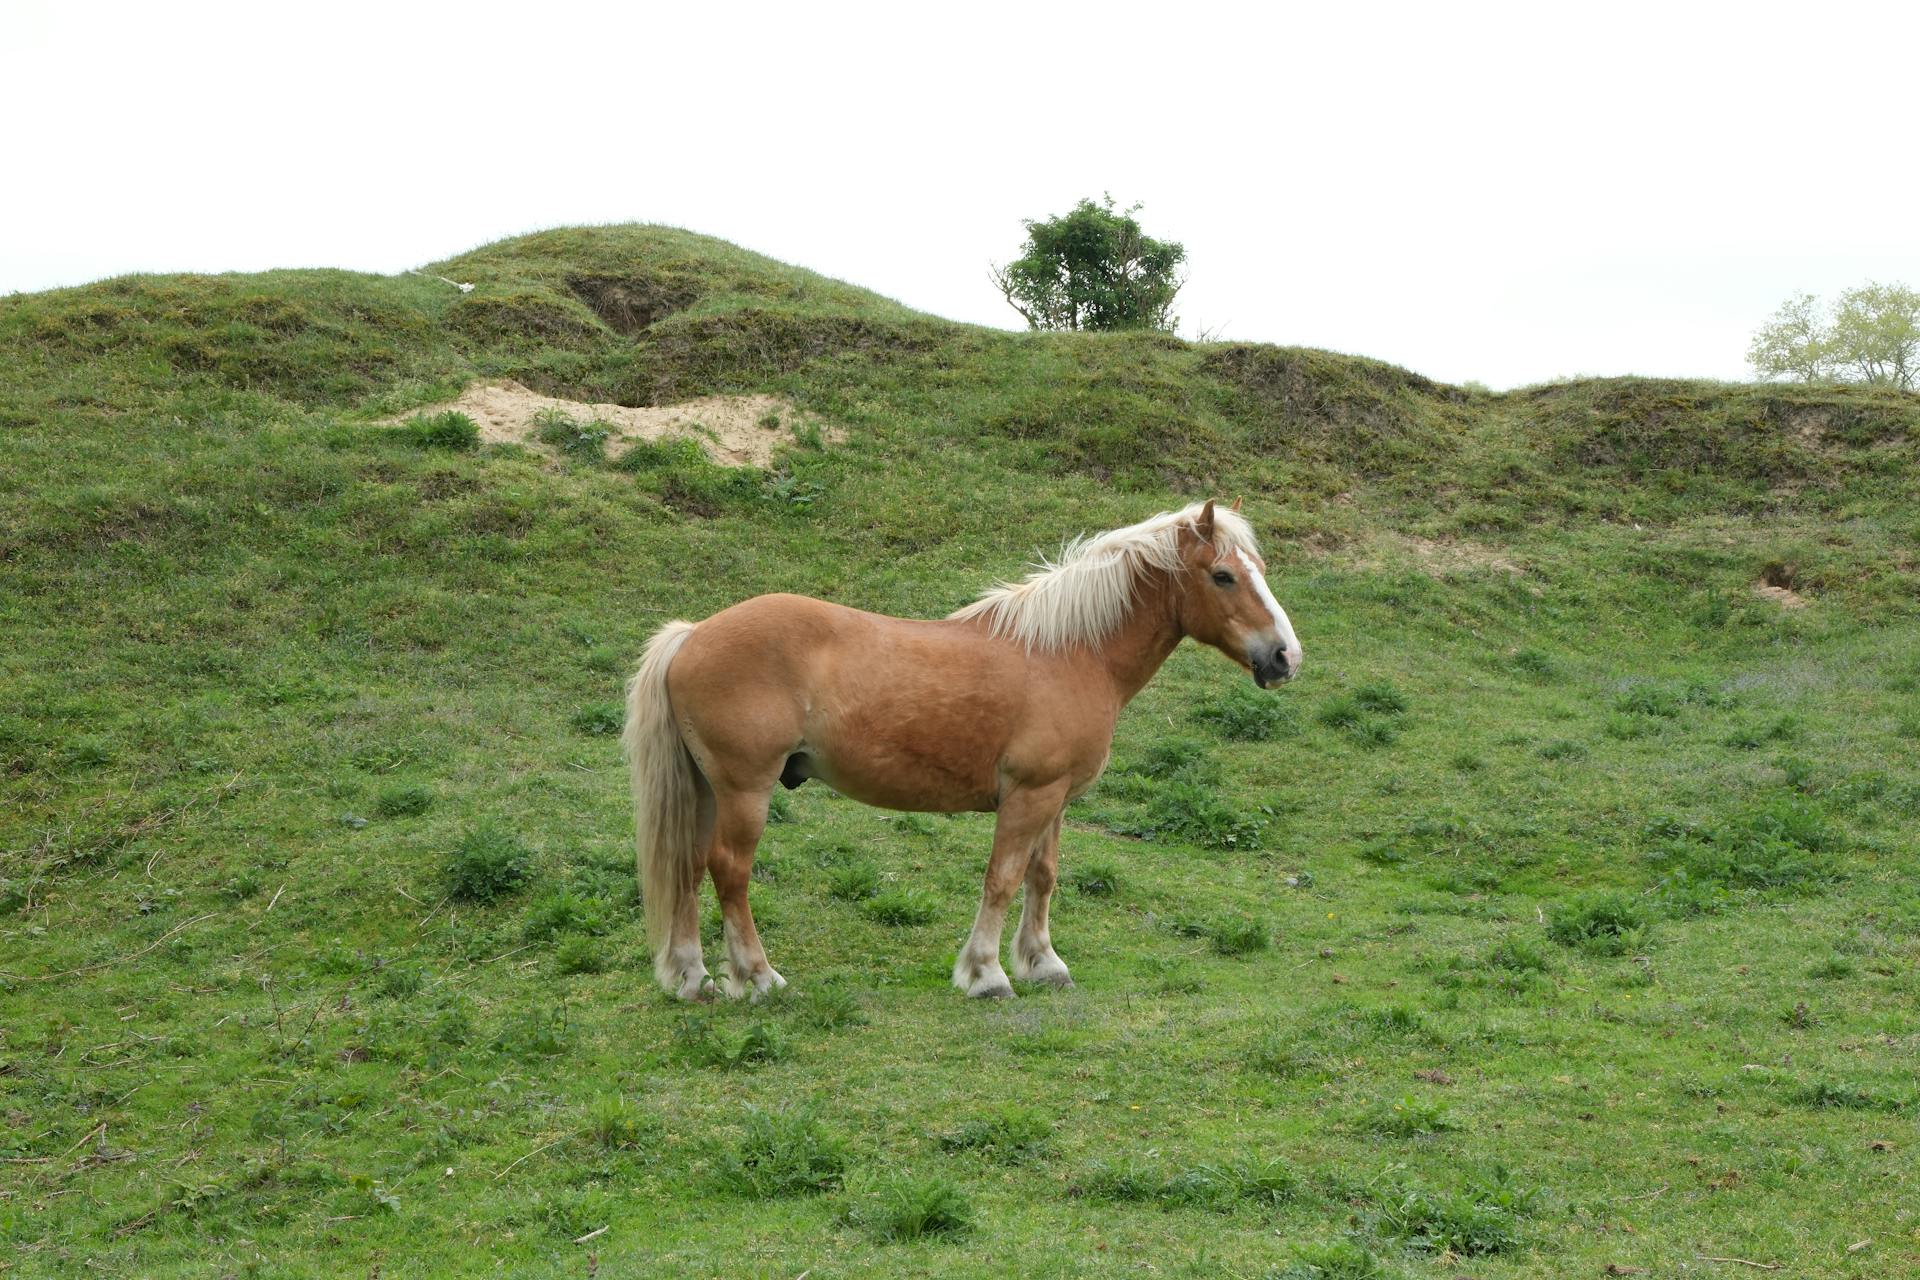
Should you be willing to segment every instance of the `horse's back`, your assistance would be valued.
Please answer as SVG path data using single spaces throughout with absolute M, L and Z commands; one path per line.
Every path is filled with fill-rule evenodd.
M 669 671 L 669 691 L 689 744 L 704 767 L 737 772 L 732 781 L 748 786 L 760 773 L 775 777 L 792 754 L 805 753 L 818 776 L 850 795 L 889 807 L 949 809 L 987 807 L 994 801 L 999 761 L 1020 714 L 1026 663 L 1019 648 L 966 623 L 894 618 L 796 595 L 777 594 L 751 598 L 709 617 L 690 634 Z

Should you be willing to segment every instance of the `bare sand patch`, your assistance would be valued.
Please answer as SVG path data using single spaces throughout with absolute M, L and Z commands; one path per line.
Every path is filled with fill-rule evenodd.
M 1434 578 L 1489 572 L 1523 575 L 1526 571 L 1521 563 L 1489 547 L 1463 539 L 1433 539 L 1378 530 L 1348 545 L 1309 544 L 1313 549 L 1348 568 L 1365 571 L 1412 567 Z
M 1758 580 L 1751 585 L 1755 595 L 1772 601 L 1784 609 L 1793 610 L 1806 608 L 1810 604 L 1809 600 L 1788 587 L 1770 583 L 1764 580 Z
M 711 459 L 720 465 L 767 467 L 777 447 L 790 443 L 803 418 L 790 402 L 773 395 L 716 395 L 660 407 L 635 407 L 580 401 L 542 395 L 511 379 L 476 381 L 453 400 L 415 410 L 394 422 L 422 413 L 457 411 L 472 419 L 485 442 L 521 444 L 540 449 L 538 415 L 558 410 L 583 425 L 597 420 L 617 433 L 607 441 L 608 456 L 617 457 L 638 442 L 678 436 L 696 440 Z M 824 440 L 844 440 L 844 431 L 814 421 Z

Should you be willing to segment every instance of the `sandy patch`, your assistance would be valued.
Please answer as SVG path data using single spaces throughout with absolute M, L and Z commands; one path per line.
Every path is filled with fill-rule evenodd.
M 710 458 L 721 465 L 767 467 L 777 447 L 794 441 L 793 429 L 803 418 L 789 401 L 770 395 L 709 396 L 668 406 L 642 408 L 580 401 L 542 395 L 512 380 L 474 382 L 455 400 L 414 410 L 395 421 L 454 409 L 475 421 L 484 442 L 513 443 L 548 450 L 537 438 L 539 427 L 535 417 L 549 410 L 564 412 L 580 425 L 599 420 L 617 433 L 607 441 L 607 455 L 615 458 L 640 441 L 679 436 L 697 439 Z M 844 440 L 844 432 L 815 422 L 827 441 Z
M 1309 548 L 1348 568 L 1368 572 L 1411 567 L 1436 578 L 1490 572 L 1523 575 L 1526 569 L 1518 562 L 1489 547 L 1463 539 L 1439 540 L 1387 532 L 1375 532 L 1358 542 L 1341 546 L 1310 538 Z
M 1806 608 L 1811 602 L 1790 588 L 1761 580 L 1753 583 L 1752 588 L 1755 595 L 1772 601 L 1784 609 L 1793 610 Z

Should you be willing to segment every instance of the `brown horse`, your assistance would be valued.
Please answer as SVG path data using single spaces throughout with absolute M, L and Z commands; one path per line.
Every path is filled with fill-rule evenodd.
M 697 908 L 701 873 L 710 872 L 723 910 L 729 996 L 786 985 L 766 960 L 748 905 L 749 874 L 774 786 L 815 778 L 864 803 L 901 810 L 998 814 L 979 912 L 954 967 L 954 984 L 974 997 L 1013 995 L 999 955 L 1005 913 L 1023 878 L 1027 889 L 1013 953 L 1013 973 L 1024 980 L 1067 987 L 1070 973 L 1049 942 L 1048 915 L 1064 807 L 1093 784 L 1107 763 L 1118 715 L 1185 636 L 1217 648 L 1249 670 L 1262 689 L 1292 677 L 1302 654 L 1287 616 L 1270 593 L 1249 523 L 1211 501 L 1068 545 L 1059 560 L 939 621 L 897 619 L 788 594 L 751 598 L 697 624 L 670 621 L 650 639 L 629 688 L 624 743 L 630 761 L 647 932 L 659 981 L 682 999 L 706 999 L 712 988 L 700 947 Z

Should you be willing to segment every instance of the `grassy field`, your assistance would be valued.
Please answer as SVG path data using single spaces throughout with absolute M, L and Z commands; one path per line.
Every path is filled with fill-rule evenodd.
M 1478 1277 L 1719 1274 L 1878 1277 L 1920 1273 L 1920 1011 L 1920 503 L 1920 398 L 1859 390 L 1600 379 L 1490 396 L 1330 352 L 1130 335 L 1016 335 L 961 327 L 685 232 L 633 227 L 545 232 L 434 265 L 429 276 L 138 277 L 0 302 L 0 1275 L 318 1275 Z M 756 870 L 755 914 L 790 991 L 765 1005 L 676 1006 L 653 986 L 640 935 L 618 727 L 620 683 L 655 625 L 777 589 L 910 616 L 943 614 L 1062 539 L 1207 495 L 1243 495 L 1308 655 L 1302 678 L 1268 695 L 1214 653 L 1183 649 L 1124 717 L 1108 777 L 1070 811 L 1053 936 L 1079 987 L 970 1004 L 947 981 L 977 899 L 991 817 L 887 815 L 805 786 L 774 815 Z M 797 444 L 768 471 L 726 470 L 669 449 L 563 460 L 517 446 L 447 449 L 377 420 L 446 397 L 474 376 L 511 376 L 549 394 L 643 405 L 722 391 L 772 391 L 848 433 L 844 445 Z

